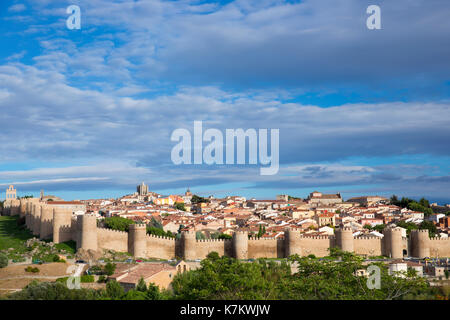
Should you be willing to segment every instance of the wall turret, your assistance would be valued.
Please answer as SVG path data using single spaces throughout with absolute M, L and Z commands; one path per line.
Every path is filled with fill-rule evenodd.
M 40 232 L 39 230 L 40 239 L 49 239 L 52 237 L 53 229 L 52 223 L 53 217 L 53 210 L 50 206 L 46 205 L 43 205 L 41 210 L 40 225 Z
M 41 216 L 41 204 L 37 203 L 38 204 L 33 204 L 32 217 L 32 234 L 36 236 L 38 236 L 40 232 Z
M 27 200 L 26 202 L 25 209 L 25 222 L 27 229 L 31 230 L 31 216 L 32 204 L 31 202 Z
M 71 235 L 71 219 L 72 213 L 71 211 L 59 208 L 53 208 L 53 243 L 59 243 L 71 240 L 72 236 Z
M 78 226 L 77 231 L 78 229 L 79 236 L 77 236 L 77 241 L 78 239 L 80 243 L 76 247 L 86 250 L 91 250 L 98 251 L 97 226 L 97 220 L 95 215 L 89 214 L 85 214 L 78 216 L 77 221 Z
M 285 231 L 285 253 L 286 257 L 297 254 L 297 255 L 301 256 L 302 254 L 301 245 L 300 240 L 301 242 L 301 235 L 300 231 L 291 228 L 287 228 Z
M 26 199 L 20 199 L 20 212 L 19 214 L 20 218 L 24 218 L 26 213 L 26 203 L 27 203 Z
M 132 254 L 135 257 L 145 258 L 147 255 L 147 249 L 146 228 L 146 224 L 132 224 L 129 226 L 128 241 L 128 252 Z
M 181 237 L 183 245 L 183 249 L 184 257 L 185 260 L 194 260 L 197 258 L 196 255 L 196 248 L 197 244 L 195 231 L 183 231 Z
M 354 245 L 353 241 L 354 241 L 352 228 L 348 227 L 341 226 L 341 227 L 335 230 L 336 244 L 341 250 L 349 252 L 354 252 Z
M 399 228 L 387 228 L 383 230 L 384 240 L 383 238 L 385 249 L 385 255 L 390 257 L 394 259 L 398 259 L 403 258 L 403 251 L 402 230 Z
M 248 259 L 248 233 L 247 231 L 243 231 L 237 230 L 233 235 L 233 249 L 234 257 L 237 259 Z
M 426 228 L 425 230 L 412 230 L 410 235 L 411 247 L 412 251 L 411 256 L 418 258 L 421 258 L 430 257 L 430 245 L 429 232 Z

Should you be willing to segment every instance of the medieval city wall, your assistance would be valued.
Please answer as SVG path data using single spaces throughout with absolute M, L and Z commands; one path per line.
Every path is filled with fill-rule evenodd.
M 171 259 L 175 258 L 176 254 L 175 246 L 176 244 L 174 238 L 154 236 L 155 235 L 146 235 L 146 257 L 148 258 Z
M 329 248 L 334 247 L 334 241 L 333 237 L 327 236 L 305 236 L 301 237 L 298 245 L 301 252 L 301 256 L 315 255 L 317 257 L 321 257 L 328 256 L 330 253 Z
M 253 238 L 248 239 L 248 259 L 267 258 L 279 258 L 284 257 L 285 249 L 284 244 L 284 240 L 279 240 L 274 238 L 272 239 L 262 238 L 264 239 Z
M 36 236 L 42 239 L 51 239 L 56 243 L 72 240 L 76 242 L 78 249 L 93 250 L 107 249 L 122 252 L 128 252 L 136 257 L 149 258 L 170 259 L 178 257 L 190 260 L 205 258 L 210 252 L 216 252 L 220 255 L 231 256 L 239 259 L 278 258 L 287 257 L 294 254 L 305 256 L 312 254 L 318 257 L 329 256 L 329 248 L 338 247 L 345 251 L 352 252 L 360 255 L 373 256 L 383 255 L 394 258 L 400 258 L 406 255 L 419 258 L 432 257 L 450 257 L 450 239 L 430 238 L 428 230 L 412 230 L 409 239 L 402 237 L 400 229 L 385 229 L 383 238 L 365 236 L 353 237 L 351 228 L 336 228 L 334 236 L 308 236 L 291 229 L 286 230 L 285 237 L 280 239 L 248 238 L 248 232 L 236 230 L 232 240 L 197 240 L 193 231 L 182 232 L 181 239 L 177 239 L 147 235 L 145 225 L 130 225 L 130 232 L 122 232 L 97 227 L 97 218 L 93 215 L 73 216 L 72 212 L 37 201 L 39 199 L 22 199 L 9 201 L 17 208 L 15 213 L 25 218 L 25 223 L 28 229 Z
M 373 237 L 361 236 L 359 237 L 354 238 L 354 252 L 357 254 L 371 256 L 381 256 L 383 253 L 383 239 Z
M 450 257 L 450 239 L 441 238 L 436 237 L 436 238 L 429 238 L 430 256 L 433 257 Z
M 212 252 L 217 252 L 221 256 L 225 255 L 226 256 L 232 256 L 232 240 L 226 239 L 201 239 L 196 241 L 196 251 L 197 259 L 201 259 L 206 258 L 207 255 Z
M 119 231 L 103 228 L 97 228 L 96 233 L 97 231 L 97 249 L 103 249 L 112 250 L 120 252 L 128 252 L 128 233 L 126 232 Z

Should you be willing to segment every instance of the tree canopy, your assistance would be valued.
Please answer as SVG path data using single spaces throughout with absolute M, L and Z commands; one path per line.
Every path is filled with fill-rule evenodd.
M 136 223 L 132 220 L 126 218 L 120 217 L 110 217 L 104 219 L 104 223 L 105 227 L 110 229 L 127 232 L 129 231 L 129 225 L 134 224 Z
M 210 201 L 209 199 L 205 198 L 195 195 L 193 195 L 191 199 L 191 203 L 193 204 L 204 203 L 209 203 Z
M 172 283 L 174 299 L 233 299 L 290 299 L 296 300 L 311 299 L 321 299 L 325 300 L 334 299 L 401 299 L 413 294 L 424 294 L 433 298 L 433 291 L 427 284 L 425 280 L 410 272 L 403 278 L 388 274 L 388 268 L 381 263 L 377 263 L 381 271 L 381 289 L 371 289 L 367 288 L 367 280 L 364 276 L 358 275 L 357 271 L 365 269 L 362 258 L 350 253 L 343 252 L 338 249 L 332 248 L 328 259 L 320 259 L 313 256 L 305 257 L 291 256 L 288 262 L 297 264 L 297 270 L 293 272 L 287 261 L 276 262 L 272 260 L 259 259 L 253 263 L 240 261 L 229 257 L 221 257 L 216 253 L 210 253 L 207 258 L 201 262 L 201 268 L 177 275 Z

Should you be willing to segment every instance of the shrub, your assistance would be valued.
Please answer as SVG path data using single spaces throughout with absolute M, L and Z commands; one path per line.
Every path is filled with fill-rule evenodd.
M 93 283 L 95 280 L 93 275 L 82 275 L 80 280 L 82 284 L 83 283 Z
M 89 268 L 89 274 L 98 275 L 102 275 L 103 273 L 103 268 L 102 270 L 101 266 L 95 265 Z
M 26 272 L 37 273 L 40 271 L 37 267 L 27 266 L 29 267 L 25 268 L 25 270 Z
M 115 281 L 109 281 L 106 286 L 106 293 L 109 298 L 114 299 L 120 299 L 125 293 L 123 288 L 119 283 L 114 280 Z
M 69 277 L 64 277 L 56 279 L 56 282 L 64 283 L 64 285 L 67 281 Z
M 136 223 L 132 220 L 121 217 L 111 217 L 109 218 L 105 218 L 104 221 L 105 227 L 111 229 L 121 231 L 128 232 L 130 223 L 131 224 L 132 224 Z
M 106 275 L 110 276 L 114 274 L 116 268 L 116 264 L 114 264 L 109 262 L 105 265 L 104 270 L 106 274 Z
M 4 267 L 8 266 L 8 257 L 4 254 L 0 253 L 0 268 L 4 268 Z

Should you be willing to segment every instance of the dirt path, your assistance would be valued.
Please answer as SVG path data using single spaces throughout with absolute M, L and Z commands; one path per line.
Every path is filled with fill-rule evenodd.
M 0 269 L 0 293 L 2 294 L 14 291 L 19 291 L 34 280 L 42 282 L 43 281 L 54 281 L 59 278 L 68 276 L 70 275 L 66 273 L 68 268 L 71 264 L 66 263 L 47 263 L 49 264 L 35 265 L 11 265 L 5 268 Z M 26 272 L 25 269 L 28 266 L 37 267 L 40 271 L 37 273 Z
M 23 276 L 40 277 L 46 276 L 55 277 L 61 277 L 69 275 L 66 273 L 68 268 L 72 264 L 62 263 L 47 263 L 49 264 L 35 265 L 12 265 L 5 268 L 0 269 L 0 279 L 7 278 Z M 26 272 L 25 269 L 28 266 L 35 267 L 39 269 L 39 273 L 31 274 L 30 272 Z

